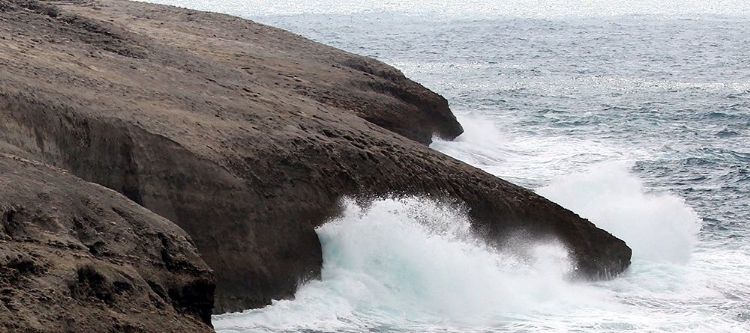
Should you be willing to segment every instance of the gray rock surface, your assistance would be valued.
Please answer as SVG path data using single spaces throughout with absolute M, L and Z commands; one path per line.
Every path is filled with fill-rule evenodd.
M 151 212 L 113 191 L 81 180 L 60 169 L 0 152 L 0 332 L 212 332 L 210 322 L 215 284 L 212 271 L 201 259 L 187 234 L 171 222 Z
M 405 78 L 398 70 L 379 62 L 325 46 L 281 30 L 229 16 L 119 0 L 50 2 L 0 1 L 0 139 L 19 153 L 64 169 L 81 178 L 111 188 L 182 227 L 190 236 L 217 278 L 216 313 L 268 305 L 272 299 L 292 297 L 300 282 L 319 277 L 323 257 L 314 228 L 339 212 L 340 196 L 417 195 L 464 202 L 477 229 L 497 244 L 520 232 L 530 238 L 556 237 L 569 246 L 582 277 L 592 278 L 616 275 L 629 265 L 631 252 L 625 243 L 571 212 L 531 192 L 425 147 L 433 133 L 451 139 L 463 131 L 442 97 Z

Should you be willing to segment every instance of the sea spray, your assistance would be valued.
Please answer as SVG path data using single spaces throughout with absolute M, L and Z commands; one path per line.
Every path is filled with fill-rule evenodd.
M 611 162 L 594 165 L 586 172 L 559 177 L 548 185 L 537 190 L 538 193 L 592 221 L 599 227 L 604 229 L 624 240 L 634 251 L 634 258 L 655 261 L 665 261 L 685 264 L 689 259 L 697 239 L 697 234 L 700 229 L 700 219 L 697 213 L 686 204 L 683 199 L 668 193 L 647 193 L 641 180 L 629 172 L 630 164 L 626 162 Z
M 542 186 L 559 177 L 585 171 L 587 165 L 610 160 L 641 156 L 646 153 L 636 148 L 628 149 L 628 156 L 623 155 L 622 148 L 593 141 L 569 137 L 560 137 L 553 140 L 534 132 L 517 132 L 512 136 L 506 136 L 500 129 L 497 118 L 493 120 L 486 116 L 474 114 L 466 114 L 456 116 L 466 131 L 453 141 L 446 141 L 435 137 L 430 147 L 481 169 L 487 172 L 526 187 L 534 188 Z
M 435 140 L 433 148 L 504 178 L 515 179 L 506 175 L 521 175 L 520 179 L 536 179 L 538 183 L 527 183 L 523 185 L 537 187 L 537 193 L 590 220 L 599 227 L 624 240 L 634 251 L 634 259 L 683 263 L 687 262 L 696 243 L 701 221 L 697 213 L 685 203 L 684 199 L 669 193 L 649 193 L 640 178 L 629 171 L 632 165 L 622 158 L 642 157 L 647 153 L 636 149 L 627 150 L 628 156 L 620 152 L 625 150 L 614 146 L 605 147 L 596 142 L 566 138 L 555 140 L 522 137 L 506 138 L 491 120 L 476 115 L 458 116 L 463 126 L 473 132 L 461 135 L 453 142 Z
M 377 201 L 365 209 L 347 199 L 343 216 L 317 229 L 325 257 L 321 281 L 312 281 L 301 287 L 293 300 L 275 301 L 270 307 L 214 317 L 214 324 L 219 332 L 494 332 L 521 331 L 625 331 L 746 332 L 748 315 L 745 298 L 747 287 L 742 276 L 734 276 L 731 272 L 747 270 L 748 252 L 744 246 L 734 249 L 708 249 L 694 245 L 700 220 L 686 203 L 670 193 L 650 193 L 638 176 L 630 172 L 628 163 L 577 164 L 580 157 L 573 154 L 575 146 L 565 140 L 556 140 L 564 158 L 540 163 L 534 153 L 534 142 L 515 138 L 485 152 L 498 163 L 486 163 L 495 171 L 507 171 L 509 166 L 526 175 L 533 175 L 545 185 L 538 192 L 588 218 L 601 227 L 626 240 L 634 250 L 633 264 L 625 274 L 613 280 L 590 283 L 571 283 L 564 278 L 570 266 L 566 251 L 558 244 L 532 244 L 532 255 L 517 257 L 514 250 L 499 251 L 474 238 L 464 211 L 460 208 L 417 198 Z M 468 143 L 460 139 L 456 142 L 435 142 L 441 148 Z M 463 160 L 472 150 L 456 149 L 453 153 Z M 613 147 L 597 156 L 619 156 Z M 578 148 L 597 148 L 595 144 L 581 144 Z M 561 168 L 549 168 L 550 162 Z
M 319 227 L 317 231 L 322 245 L 324 262 L 321 280 L 308 283 L 300 288 L 294 300 L 276 301 L 268 308 L 215 317 L 215 324 L 218 330 L 229 332 L 302 330 L 329 331 L 359 331 L 370 327 L 377 331 L 388 331 L 388 327 L 411 328 L 407 331 L 422 332 L 439 328 L 443 331 L 480 331 L 489 327 L 497 328 L 527 320 L 538 313 L 560 313 L 561 309 L 577 309 L 606 306 L 599 290 L 567 281 L 571 266 L 567 250 L 558 243 L 525 244 L 530 255 L 517 256 L 512 252 L 488 246 L 482 239 L 475 237 L 465 212 L 458 207 L 419 198 L 379 200 L 364 208 L 349 200 L 345 200 L 345 210 L 342 216 Z
M 448 155 L 454 156 L 460 156 L 463 161 L 492 173 L 492 167 L 496 166 L 506 161 L 507 158 L 512 156 L 513 152 L 507 150 L 506 139 L 491 120 L 478 116 L 473 116 L 469 115 L 458 118 L 464 129 L 464 133 L 452 141 L 446 141 L 434 136 L 432 147 Z

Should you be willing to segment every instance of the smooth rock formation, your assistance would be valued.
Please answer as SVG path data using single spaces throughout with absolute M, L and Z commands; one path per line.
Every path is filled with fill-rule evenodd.
M 313 229 L 338 212 L 340 196 L 418 195 L 465 202 L 478 230 L 500 245 L 508 235 L 521 233 L 530 238 L 557 237 L 570 247 L 583 277 L 615 276 L 629 265 L 631 252 L 625 243 L 571 212 L 539 196 L 426 147 L 433 133 L 451 139 L 462 131 L 443 98 L 404 77 L 398 70 L 376 61 L 331 48 L 281 30 L 229 16 L 140 3 L 112 0 L 64 2 L 37 2 L 0 0 L 0 140 L 25 155 L 70 171 L 74 175 L 115 190 L 183 228 L 191 236 L 201 254 L 217 276 L 216 312 L 231 311 L 266 305 L 273 299 L 292 297 L 300 282 L 319 277 L 322 260 L 320 245 Z
M 139 206 L 116 192 L 81 180 L 61 170 L 12 155 L 0 154 L 0 332 L 212 332 L 210 321 L 215 286 L 213 273 L 201 259 L 186 233 L 171 222 Z

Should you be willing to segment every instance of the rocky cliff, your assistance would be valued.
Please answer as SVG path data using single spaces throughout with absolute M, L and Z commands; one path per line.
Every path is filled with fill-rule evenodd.
M 531 238 L 556 237 L 567 244 L 577 261 L 580 276 L 593 277 L 616 275 L 628 266 L 631 252 L 625 243 L 571 212 L 528 191 L 427 148 L 433 134 L 450 139 L 463 132 L 444 99 L 403 76 L 398 70 L 376 61 L 331 48 L 281 30 L 229 16 L 118 0 L 76 1 L 72 2 L 0 0 L 0 140 L 20 154 L 62 168 L 81 178 L 118 191 L 135 202 L 176 223 L 188 233 L 217 278 L 216 312 L 263 306 L 274 298 L 291 297 L 301 281 L 318 277 L 322 262 L 320 244 L 313 229 L 338 212 L 340 196 L 420 195 L 464 202 L 477 228 L 499 245 L 505 236 L 519 232 Z
M 81 180 L 58 169 L 12 155 L 0 153 L 0 280 L 0 331 L 7 332 L 211 332 L 210 317 L 213 305 L 214 279 L 211 270 L 201 259 L 186 233 L 169 221 L 139 206 L 116 192 Z

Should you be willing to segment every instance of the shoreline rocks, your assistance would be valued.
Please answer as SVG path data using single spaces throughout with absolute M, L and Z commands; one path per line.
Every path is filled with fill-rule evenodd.
M 506 236 L 520 232 L 531 238 L 557 237 L 571 249 L 583 278 L 615 276 L 629 265 L 631 252 L 625 243 L 571 212 L 531 192 L 426 147 L 434 133 L 449 140 L 463 132 L 444 99 L 407 78 L 391 66 L 304 39 L 298 35 L 231 16 L 118 0 L 65 2 L 39 1 L 34 6 L 20 5 L 26 1 L 0 0 L 0 29 L 8 36 L 0 41 L 0 141 L 17 153 L 58 167 L 86 180 L 112 189 L 185 229 L 216 276 L 215 313 L 268 305 L 272 299 L 293 297 L 299 283 L 319 277 L 323 258 L 314 228 L 338 213 L 341 196 L 364 197 L 411 195 L 464 202 L 478 231 L 499 245 Z
M 169 221 L 156 215 L 113 191 L 81 180 L 62 170 L 12 155 L 0 154 L 0 285 L 0 330 L 7 332 L 188 332 L 211 332 L 210 316 L 213 308 L 214 274 L 202 260 L 187 234 Z

